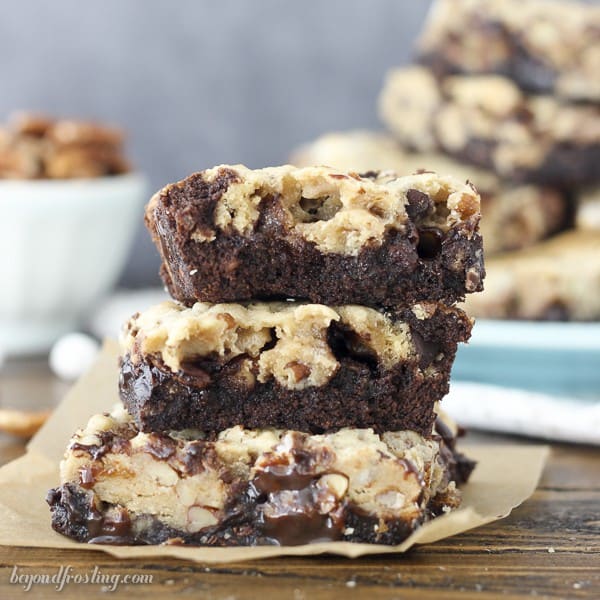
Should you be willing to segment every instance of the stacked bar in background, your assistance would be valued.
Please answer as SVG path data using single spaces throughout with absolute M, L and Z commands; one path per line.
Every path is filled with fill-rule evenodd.
M 596 103 L 600 101 L 600 82 L 598 75 L 600 64 L 598 24 L 600 17 L 600 9 L 595 2 L 540 0 L 437 0 L 432 9 L 426 25 L 422 32 L 418 50 L 419 61 L 427 65 L 439 76 L 458 74 L 474 75 L 497 74 L 511 79 L 524 90 L 538 94 L 548 94 L 568 101 Z
M 472 322 L 455 304 L 483 287 L 482 239 L 478 231 L 480 200 L 475 188 L 451 177 L 425 173 L 404 177 L 374 173 L 363 175 L 321 167 L 298 169 L 288 166 L 252 171 L 241 166 L 222 166 L 195 174 L 158 192 L 147 206 L 146 221 L 163 259 L 162 276 L 174 299 L 131 317 L 122 335 L 120 392 L 124 407 L 95 417 L 73 437 L 61 467 L 61 486 L 48 493 L 55 530 L 81 541 L 104 543 L 176 543 L 218 545 L 295 544 L 330 540 L 398 544 L 422 523 L 461 504 L 457 486 L 468 479 L 474 464 L 455 449 L 456 430 L 435 408 L 446 393 L 457 344 L 468 339 Z
M 417 64 L 389 72 L 379 100 L 379 113 L 390 134 L 359 132 L 329 134 L 298 150 L 292 157 L 293 164 L 326 164 L 345 169 L 393 169 L 400 174 L 429 169 L 470 178 L 482 194 L 482 230 L 486 244 L 487 292 L 468 298 L 466 308 L 471 315 L 494 318 L 569 320 L 600 320 L 600 305 L 594 300 L 600 293 L 600 266 L 595 258 L 600 240 L 600 76 L 600 7 L 592 3 L 552 0 L 438 0 L 433 6 L 417 46 Z

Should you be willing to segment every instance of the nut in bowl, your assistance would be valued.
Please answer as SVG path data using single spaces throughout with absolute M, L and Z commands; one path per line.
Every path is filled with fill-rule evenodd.
M 71 121 L 54 121 L 21 117 L 0 133 L 0 206 L 3 227 L 0 239 L 0 280 L 3 284 L 0 299 L 0 350 L 5 354 L 27 354 L 47 351 L 60 335 L 76 328 L 86 313 L 116 282 L 128 253 L 145 199 L 146 181 L 142 175 L 127 171 L 129 167 L 121 157 L 121 139 L 114 137 L 107 143 L 90 134 L 103 132 L 102 126 Z M 51 168 L 59 155 L 63 157 L 59 173 Z M 73 160 L 64 162 L 67 151 Z M 56 138 L 62 132 L 70 135 Z

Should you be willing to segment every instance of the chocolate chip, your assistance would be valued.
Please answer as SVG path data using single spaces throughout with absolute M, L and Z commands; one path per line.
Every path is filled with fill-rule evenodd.
M 427 228 L 419 230 L 419 239 L 417 247 L 417 252 L 420 258 L 426 260 L 432 260 L 440 255 L 442 248 L 442 240 L 443 236 L 441 230 L 434 228 Z
M 406 207 L 406 211 L 411 220 L 415 220 L 426 215 L 433 207 L 433 202 L 429 196 L 425 193 L 415 189 L 409 189 L 406 194 L 408 202 Z
M 276 333 L 276 329 L 274 328 L 270 328 L 269 335 L 270 333 L 270 339 L 263 346 L 260 350 L 260 354 L 261 353 L 265 352 L 274 348 L 277 343 L 278 339 Z
M 414 330 L 411 331 L 413 341 L 417 354 L 420 358 L 419 363 L 419 367 L 423 370 L 433 363 L 441 351 L 441 347 L 438 342 L 425 339 L 421 334 Z
M 367 364 L 371 369 L 376 367 L 378 363 L 378 358 L 376 352 L 369 346 L 365 342 L 356 332 L 347 326 L 335 322 L 330 325 L 328 332 L 328 343 L 334 355 L 338 361 L 349 358 L 359 362 Z
M 79 470 L 79 484 L 85 489 L 91 489 L 96 481 L 96 470 L 93 465 L 83 465 Z
M 370 170 L 371 171 L 366 171 L 359 174 L 361 178 L 374 180 L 375 179 L 379 176 L 379 172 L 378 171 Z
M 103 519 L 102 530 L 102 536 L 107 536 L 119 538 L 127 537 L 131 532 L 131 521 L 127 509 L 121 506 L 115 506 L 111 511 L 106 513 Z
M 186 360 L 181 362 L 179 374 L 182 375 L 187 385 L 191 384 L 200 389 L 208 387 L 212 381 L 210 374 L 205 370 L 203 361 Z
M 318 476 L 313 472 L 305 473 L 301 472 L 297 465 L 291 464 L 275 464 L 265 466 L 262 470 L 258 471 L 252 481 L 252 484 L 260 494 L 268 495 L 283 490 L 302 490 L 311 484 Z
M 176 449 L 176 444 L 172 439 L 165 436 L 161 436 L 154 434 L 149 434 L 147 442 L 145 446 L 145 450 L 154 457 L 159 460 L 166 460 L 174 454 Z

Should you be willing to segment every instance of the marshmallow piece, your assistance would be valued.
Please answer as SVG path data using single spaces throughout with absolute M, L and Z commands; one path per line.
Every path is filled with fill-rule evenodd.
M 54 345 L 51 350 L 49 357 L 49 365 L 55 375 L 64 380 L 71 381 L 76 379 L 82 375 L 92 365 L 99 351 L 99 343 L 92 337 L 82 333 L 70 333 L 60 338 Z

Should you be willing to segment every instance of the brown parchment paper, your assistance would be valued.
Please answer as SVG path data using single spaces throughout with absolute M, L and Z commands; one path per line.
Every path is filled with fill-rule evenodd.
M 124 558 L 171 556 L 206 563 L 220 563 L 286 555 L 313 555 L 329 553 L 353 558 L 368 554 L 404 552 L 413 545 L 433 542 L 504 517 L 531 495 L 536 487 L 549 450 L 546 446 L 504 445 L 500 446 L 476 445 L 461 448 L 479 463 L 468 485 L 463 488 L 463 504 L 460 509 L 425 524 L 399 546 L 391 546 L 334 542 L 288 547 L 269 546 L 244 548 L 216 548 L 173 546 L 118 546 L 79 544 L 51 530 L 49 509 L 45 501 L 46 491 L 59 483 L 58 464 L 73 432 L 86 423 L 92 414 L 110 410 L 118 400 L 117 388 L 116 343 L 108 341 L 94 366 L 73 387 L 45 425 L 29 443 L 26 455 L 0 468 L 0 545 L 6 545 L 95 550 Z

